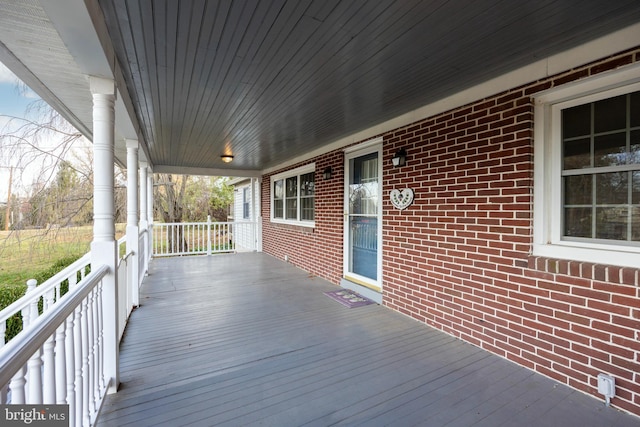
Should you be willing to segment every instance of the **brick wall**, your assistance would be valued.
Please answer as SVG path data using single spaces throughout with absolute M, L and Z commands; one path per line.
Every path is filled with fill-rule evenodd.
M 383 203 L 383 304 L 480 347 L 598 397 L 596 375 L 601 372 L 616 376 L 617 396 L 611 404 L 640 415 L 640 272 L 636 269 L 532 257 L 533 165 L 533 104 L 531 95 L 543 90 L 640 60 L 640 50 L 627 52 L 575 70 L 494 96 L 384 134 L 383 153 L 383 195 L 394 189 L 411 188 L 415 193 L 413 206 L 399 212 L 385 196 Z M 316 228 L 311 231 L 269 223 L 269 176 L 263 182 L 264 251 L 282 258 L 287 253 L 290 261 L 310 272 L 338 284 L 342 271 L 342 228 L 343 154 L 339 150 L 316 159 Z M 400 148 L 407 149 L 407 166 L 400 168 L 389 168 L 392 155 Z M 326 165 L 332 165 L 335 177 L 325 182 L 319 175 Z
M 263 245 L 263 251 L 282 259 L 286 256 L 290 262 L 309 272 L 314 275 L 324 278 L 334 283 L 339 283 L 342 276 L 343 228 L 343 182 L 344 159 L 342 151 L 336 151 L 314 159 L 316 172 L 315 179 L 315 228 L 272 223 L 270 219 L 270 175 L 263 176 L 262 185 Z M 331 180 L 324 180 L 322 173 L 327 166 L 332 166 L 333 174 Z M 292 165 L 291 170 L 303 164 Z

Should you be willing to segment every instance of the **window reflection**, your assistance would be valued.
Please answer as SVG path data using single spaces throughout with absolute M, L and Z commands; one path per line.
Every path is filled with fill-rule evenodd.
M 568 237 L 591 238 L 640 242 L 640 133 L 640 91 L 569 108 L 562 111 L 562 150 L 563 172 L 564 235 Z

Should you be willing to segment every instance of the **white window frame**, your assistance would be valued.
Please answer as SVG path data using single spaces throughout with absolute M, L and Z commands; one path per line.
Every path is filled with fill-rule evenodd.
M 270 218 L 271 222 L 276 223 L 294 225 L 308 227 L 315 227 L 315 221 L 305 220 L 301 220 L 301 210 L 302 206 L 300 194 L 300 176 L 311 172 L 315 173 L 315 162 L 307 165 L 303 166 L 277 174 L 271 176 L 270 181 Z M 285 186 L 284 190 L 286 193 L 286 178 L 298 177 L 297 212 L 297 220 L 294 220 L 274 217 L 274 192 L 273 190 L 275 182 L 281 180 L 285 181 Z M 285 202 L 283 206 L 283 216 L 286 217 L 286 197 L 284 197 Z M 315 217 L 315 200 L 314 198 L 314 219 Z
M 562 167 L 561 116 L 563 109 L 640 90 L 640 64 L 636 64 L 624 68 L 539 93 L 535 96 L 534 135 L 534 188 L 533 255 L 554 258 L 621 266 L 638 267 L 640 247 L 622 243 L 610 244 L 599 242 L 579 242 L 563 239 L 562 232 L 562 220 L 563 216 L 561 171 Z

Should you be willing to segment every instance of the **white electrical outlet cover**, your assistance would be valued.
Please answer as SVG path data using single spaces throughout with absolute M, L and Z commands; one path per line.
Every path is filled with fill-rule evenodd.
M 615 394 L 615 379 L 611 376 L 604 374 L 599 374 L 597 378 L 598 382 L 598 392 L 606 396 L 613 397 Z

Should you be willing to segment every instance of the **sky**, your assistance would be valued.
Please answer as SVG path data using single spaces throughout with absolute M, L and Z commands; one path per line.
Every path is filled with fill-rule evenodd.
M 38 122 L 38 110 L 29 114 L 29 105 L 41 99 L 37 94 L 18 79 L 7 67 L 0 63 L 0 135 L 6 135 L 24 122 L 18 119 L 28 117 Z M 29 195 L 33 187 L 33 183 L 42 179 L 43 174 L 55 173 L 56 161 L 54 156 L 39 156 L 37 161 L 28 162 L 28 157 L 26 162 L 23 158 L 20 169 L 14 169 L 11 187 L 11 193 L 23 197 Z M 7 198 L 7 192 L 9 185 L 9 167 L 18 165 L 18 159 L 14 158 L 7 154 L 7 150 L 3 151 L 0 146 L 0 204 L 5 205 Z M 71 161 L 86 145 L 86 139 L 77 140 L 70 149 L 67 145 L 66 156 L 53 148 L 62 145 L 60 140 L 53 136 L 48 140 L 40 140 L 37 145 L 44 150 L 51 151 Z M 18 120 L 11 120 L 11 117 L 17 117 Z M 0 144 L 7 143 L 0 139 Z
M 0 115 L 7 115 L 22 117 L 23 116 L 28 105 L 30 103 L 39 98 L 33 91 L 27 90 L 25 94 L 21 94 L 18 86 L 20 81 L 12 72 L 1 63 L 0 64 Z
M 28 105 L 39 98 L 31 89 L 21 90 L 20 85 L 21 81 L 7 68 L 0 62 L 0 131 L 5 130 L 9 120 L 6 116 L 24 117 L 27 110 Z M 5 167 L 0 167 L 0 202 L 6 202 L 8 191 L 9 170 Z M 0 166 L 6 166 L 6 159 L 0 159 Z

